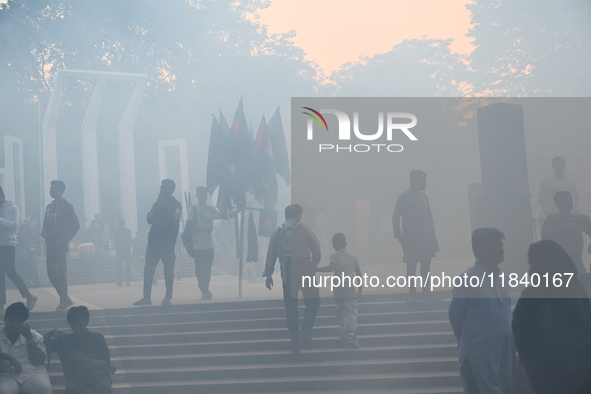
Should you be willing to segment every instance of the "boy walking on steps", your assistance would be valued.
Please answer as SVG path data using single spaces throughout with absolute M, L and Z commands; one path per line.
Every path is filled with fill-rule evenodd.
M 334 272 L 341 280 L 340 286 L 334 288 L 334 296 L 336 304 L 336 315 L 339 326 L 339 330 L 340 338 L 345 341 L 347 345 L 353 349 L 357 349 L 360 347 L 356 338 L 357 312 L 357 302 L 362 293 L 362 286 L 356 287 L 354 284 L 354 278 L 358 276 L 362 276 L 359 265 L 358 259 L 353 255 L 347 252 L 346 248 L 347 244 L 345 235 L 341 233 L 336 233 L 332 239 L 332 244 L 336 252 L 330 256 L 330 265 L 317 268 L 317 272 Z

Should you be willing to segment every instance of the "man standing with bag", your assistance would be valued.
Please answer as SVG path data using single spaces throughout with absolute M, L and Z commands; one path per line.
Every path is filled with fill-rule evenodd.
M 133 304 L 134 306 L 152 305 L 151 299 L 152 283 L 156 268 L 160 260 L 162 260 L 164 271 L 166 294 L 161 304 L 163 306 L 171 305 L 174 280 L 174 268 L 176 255 L 174 251 L 179 231 L 179 222 L 181 214 L 181 204 L 177 201 L 173 195 L 176 186 L 174 181 L 170 179 L 164 179 L 161 183 L 158 199 L 153 205 L 151 210 L 147 216 L 147 221 L 151 226 L 148 236 L 148 244 L 145 257 L 144 279 L 143 298 Z
M 311 346 L 313 325 L 320 306 L 319 288 L 313 287 L 311 283 L 307 286 L 303 286 L 302 277 L 307 276 L 311 278 L 315 276 L 317 266 L 321 258 L 320 244 L 310 227 L 300 222 L 303 211 L 301 206 L 294 204 L 285 208 L 285 223 L 271 235 L 267 256 L 265 270 L 262 276 L 266 278 L 266 287 L 271 291 L 273 284 L 272 274 L 278 257 L 280 261 L 284 301 L 287 318 L 287 324 L 291 339 L 291 354 L 296 357 L 300 352 L 300 343 Z M 306 307 L 304 318 L 301 329 L 299 329 L 298 298 L 301 289 Z
M 209 287 L 211 276 L 211 270 L 214 259 L 214 246 L 213 239 L 211 234 L 213 230 L 213 220 L 222 218 L 223 216 L 215 207 L 206 205 L 207 199 L 207 188 L 203 186 L 199 186 L 196 191 L 198 201 L 197 205 L 190 208 L 188 212 L 188 217 L 186 225 L 187 230 L 191 228 L 193 252 L 192 252 L 195 262 L 195 271 L 199 288 L 202 294 L 202 300 L 209 300 L 213 297 Z

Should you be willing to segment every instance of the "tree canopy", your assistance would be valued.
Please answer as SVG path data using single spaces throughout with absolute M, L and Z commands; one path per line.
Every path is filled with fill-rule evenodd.
M 56 71 L 63 68 L 108 71 L 146 73 L 149 77 L 148 96 L 177 89 L 195 89 L 208 94 L 229 94 L 225 87 L 245 93 L 249 89 L 274 93 L 266 89 L 282 85 L 286 91 L 294 94 L 311 93 L 316 72 L 310 63 L 304 60 L 302 51 L 294 46 L 291 40 L 293 32 L 282 35 L 270 35 L 264 26 L 246 17 L 267 6 L 268 2 L 260 0 L 233 1 L 229 0 L 169 0 L 165 2 L 152 0 L 106 0 L 98 2 L 85 0 L 10 0 L 0 8 L 0 77 L 5 85 L 25 101 L 40 99 L 48 96 Z
M 507 96 L 588 96 L 591 90 L 591 2 L 584 0 L 567 0 L 558 2 L 547 0 L 478 0 L 466 6 L 471 10 L 473 27 L 467 35 L 474 38 L 476 48 L 469 58 L 473 75 L 472 82 L 481 94 Z
M 450 97 L 463 96 L 469 88 L 465 82 L 468 78 L 467 67 L 460 55 L 452 53 L 449 48 L 451 40 L 438 40 L 424 38 L 420 40 L 405 40 L 386 53 L 363 58 L 359 61 L 346 64 L 342 69 L 332 74 L 331 78 L 337 89 L 337 95 L 344 96 L 374 96 L 397 97 L 432 97 L 439 96 Z

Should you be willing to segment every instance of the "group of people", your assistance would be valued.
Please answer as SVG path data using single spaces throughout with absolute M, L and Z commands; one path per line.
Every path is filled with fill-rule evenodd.
M 132 305 L 139 306 L 152 305 L 151 295 L 153 279 L 157 265 L 161 260 L 163 265 L 166 293 L 161 305 L 167 306 L 172 304 L 174 279 L 175 247 L 178 237 L 182 206 L 173 195 L 176 186 L 174 181 L 170 179 L 163 179 L 161 184 L 158 198 L 147 215 L 147 222 L 151 225 L 148 236 L 148 243 L 145 258 L 143 297 Z M 207 189 L 201 185 L 197 190 L 198 204 L 189 208 L 185 231 L 192 236 L 188 248 L 195 261 L 195 269 L 202 300 L 210 300 L 213 296 L 209 288 L 211 275 L 211 270 L 214 259 L 214 247 L 212 235 L 213 228 L 213 220 L 223 217 L 222 213 L 214 207 L 207 205 Z
M 349 282 L 341 284 L 334 292 L 340 339 L 350 347 L 356 349 L 360 347 L 356 337 L 357 313 L 357 302 L 362 293 L 362 287 L 353 285 L 353 278 L 362 275 L 357 258 L 346 250 L 347 242 L 344 234 L 338 233 L 333 236 L 332 245 L 336 252 L 330 256 L 330 264 L 324 267 L 318 267 L 321 257 L 320 242 L 310 227 L 301 222 L 303 209 L 300 205 L 294 204 L 285 208 L 285 221 L 271 236 L 263 275 L 266 279 L 266 287 L 271 291 L 274 284 L 272 276 L 278 259 L 280 264 L 284 303 L 287 321 L 287 325 L 291 340 L 291 355 L 298 358 L 301 346 L 308 347 L 313 343 L 312 331 L 320 305 L 319 287 L 314 286 L 309 280 L 306 284 L 304 277 L 314 277 L 317 272 L 334 272 L 336 276 L 352 278 Z M 298 297 L 300 290 L 303 295 L 306 308 L 301 328 L 299 324 Z
M 512 314 L 511 300 L 506 286 L 501 285 L 499 265 L 504 259 L 503 232 L 492 228 L 476 229 L 472 235 L 472 246 L 476 262 L 465 275 L 481 277 L 491 274 L 494 279 L 490 286 L 454 288 L 448 316 L 459 345 L 460 372 L 465 393 L 514 393 L 517 350 L 535 392 L 544 393 L 591 393 L 591 303 L 577 276 L 586 271 L 582 261 L 583 233 L 591 234 L 591 222 L 588 216 L 572 213 L 577 203 L 576 186 L 564 176 L 565 160 L 557 156 L 553 161 L 554 177 L 542 183 L 540 205 L 546 215 L 541 231 L 543 240 L 530 246 L 528 254 L 529 274 L 573 273 L 574 277 L 568 287 L 527 287 Z M 336 276 L 354 278 L 362 275 L 358 259 L 347 251 L 345 234 L 337 233 L 332 238 L 333 253 L 328 266 L 318 267 L 321 257 L 321 246 L 313 231 L 301 221 L 303 209 L 294 203 L 285 209 L 285 222 L 271 235 L 265 266 L 266 287 L 271 290 L 276 262 L 280 261 L 284 303 L 291 342 L 291 354 L 297 358 L 301 348 L 313 343 L 312 329 L 320 306 L 319 288 L 302 280 L 319 272 L 335 272 Z M 68 337 L 56 331 L 46 334 L 45 341 L 23 323 L 37 301 L 15 271 L 15 248 L 19 217 L 18 206 L 6 200 L 0 187 L 0 302 L 6 303 L 4 273 L 13 281 L 27 302 L 14 304 L 6 312 L 5 325 L 0 336 L 0 359 L 11 364 L 15 371 L 25 370 L 22 360 L 28 357 L 30 373 L 41 371 L 44 356 L 44 344 L 54 349 L 68 349 L 55 344 Z M 408 276 L 415 276 L 418 265 L 425 282 L 430 272 L 431 260 L 439 249 L 428 199 L 426 193 L 426 172 L 415 170 L 410 173 L 410 188 L 398 197 L 392 217 L 394 237 L 401 243 Z M 147 217 L 150 228 L 145 259 L 143 297 L 133 305 L 152 305 L 151 292 L 155 270 L 159 262 L 163 262 L 166 292 L 162 306 L 172 305 L 174 277 L 175 252 L 182 206 L 174 197 L 175 183 L 169 178 L 161 181 L 160 192 Z M 53 180 L 49 191 L 53 201 L 47 206 L 41 234 L 46 240 L 48 277 L 60 297 L 59 309 L 68 309 L 73 303 L 68 295 L 66 258 L 70 241 L 80 227 L 73 207 L 63 197 L 65 183 Z M 189 208 L 186 229 L 190 233 L 189 250 L 195 261 L 195 271 L 203 301 L 213 298 L 209 286 L 214 255 L 212 235 L 213 220 L 224 217 L 216 208 L 207 205 L 207 188 L 199 187 L 197 191 L 198 204 Z M 334 292 L 340 339 L 350 348 L 360 348 L 356 337 L 357 303 L 363 288 L 344 281 Z M 59 356 L 83 365 L 85 358 L 98 361 L 90 365 L 109 365 L 108 352 L 104 340 L 96 336 L 87 350 L 62 350 Z M 127 264 L 127 284 L 130 280 L 131 233 L 120 220 L 115 245 L 121 286 L 122 262 Z M 67 316 L 73 332 L 87 333 L 88 309 L 71 308 Z M 101 372 L 91 371 L 98 387 L 110 388 L 110 368 L 104 367 Z M 3 387 L 20 387 L 26 392 L 23 378 L 30 375 L 21 373 L 14 381 L 0 381 L 0 393 L 4 393 Z M 302 291 L 306 307 L 303 321 L 300 329 L 297 296 Z M 80 385 L 74 372 L 63 369 L 74 393 Z M 30 380 L 31 387 L 46 386 L 44 378 Z M 548 208 L 546 194 L 553 192 L 554 209 Z M 414 296 L 417 289 L 411 286 L 408 291 Z
M 111 376 L 116 370 L 110 363 L 110 351 L 102 334 L 89 331 L 87 327 L 90 320 L 89 310 L 85 306 L 71 307 L 68 311 L 66 319 L 71 329 L 72 334 L 65 334 L 59 329 L 54 329 L 43 335 L 32 329 L 26 322 L 29 317 L 29 311 L 23 303 L 17 302 L 6 308 L 3 326 L 0 331 L 0 394 L 52 394 L 52 386 L 45 366 L 48 350 L 59 355 L 66 382 L 66 394 L 81 394 L 90 390 L 96 394 L 112 394 L 112 381 Z
M 174 197 L 175 184 L 173 180 L 165 179 L 161 183 L 159 196 L 147 216 L 147 222 L 151 225 L 145 255 L 143 298 L 133 305 L 151 305 L 151 290 L 157 264 L 162 261 L 164 270 L 166 293 L 161 305 L 171 305 L 174 281 L 175 247 L 179 231 L 179 223 L 181 216 L 181 205 Z M 59 296 L 60 300 L 57 310 L 65 310 L 74 304 L 68 294 L 66 261 L 69 249 L 69 243 L 81 227 L 73 207 L 63 196 L 66 186 L 63 181 L 55 180 L 50 183 L 49 195 L 54 199 L 46 208 L 41 235 L 45 238 L 47 271 L 48 277 Z M 185 228 L 191 230 L 192 240 L 192 254 L 195 260 L 195 270 L 203 300 L 210 300 L 212 296 L 209 286 L 214 255 L 214 246 L 212 236 L 213 220 L 224 217 L 216 208 L 207 205 L 207 189 L 200 186 L 197 190 L 198 203 L 189 209 L 187 222 Z M 5 274 L 10 278 L 26 301 L 27 310 L 32 310 L 39 298 L 31 294 L 21 277 L 17 273 L 15 267 L 15 250 L 17 243 L 17 233 L 20 221 L 18 208 L 14 202 L 6 200 L 3 192 L 0 187 L 0 305 L 6 305 Z M 130 230 L 125 227 L 125 219 L 120 219 L 117 228 L 112 231 L 115 248 L 118 274 L 117 286 L 123 286 L 123 279 L 130 287 L 131 275 L 132 239 Z M 124 264 L 126 272 L 123 276 Z
M 465 393 L 519 393 L 517 354 L 525 370 L 532 390 L 536 393 L 569 394 L 591 393 L 591 305 L 589 297 L 578 277 L 587 271 L 582 261 L 584 245 L 583 232 L 591 237 L 591 220 L 588 216 L 572 212 L 578 205 L 578 196 L 575 184 L 565 176 L 566 163 L 563 157 L 555 157 L 552 161 L 554 175 L 542 182 L 539 201 L 544 217 L 541 229 L 541 241 L 531 244 L 528 251 L 528 277 L 542 280 L 525 287 L 513 311 L 506 283 L 501 282 L 501 272 L 498 266 L 504 260 L 503 233 L 497 229 L 485 228 L 475 230 L 472 235 L 472 247 L 477 263 L 465 272 L 468 277 L 492 275 L 495 280 L 487 287 L 454 287 L 452 301 L 449 308 L 449 319 L 458 342 L 460 371 Z M 567 284 L 565 279 L 572 277 Z
M 591 393 L 591 305 L 588 295 L 578 277 L 586 271 L 582 263 L 583 232 L 591 236 L 591 222 L 588 216 L 572 213 L 574 206 L 573 192 L 560 189 L 560 185 L 573 186 L 564 177 L 564 158 L 553 159 L 556 180 L 542 183 L 542 195 L 549 190 L 553 191 L 554 210 L 548 212 L 542 227 L 542 240 L 531 245 L 528 252 L 529 276 L 550 277 L 550 281 L 536 287 L 526 287 L 513 312 L 507 283 L 503 283 L 499 265 L 504 259 L 504 233 L 494 228 L 477 228 L 472 235 L 472 249 L 477 262 L 464 273 L 468 277 L 493 277 L 489 286 L 454 288 L 452 301 L 449 308 L 449 319 L 458 342 L 460 373 L 465 392 L 469 394 L 486 393 L 510 394 L 517 393 L 517 352 L 524 367 L 532 387 L 536 393 Z M 319 288 L 303 281 L 302 277 L 313 277 L 316 272 L 332 272 L 352 278 L 361 275 L 357 258 L 346 251 L 346 237 L 340 233 L 333 235 L 334 252 L 327 267 L 318 267 L 321 257 L 320 243 L 310 228 L 301 222 L 303 208 L 297 204 L 285 208 L 285 222 L 273 234 L 270 240 L 264 274 L 267 288 L 272 289 L 274 283 L 272 276 L 278 258 L 280 263 L 287 323 L 292 345 L 291 354 L 297 358 L 301 347 L 312 344 L 312 329 L 320 305 Z M 424 191 L 426 187 L 426 172 L 415 170 L 410 173 L 410 189 L 399 196 L 392 217 L 394 236 L 402 245 L 408 276 L 414 276 L 420 263 L 420 275 L 427 281 L 432 258 L 439 249 L 428 199 Z M 340 336 L 353 348 L 359 347 L 355 334 L 358 299 L 361 295 L 361 287 L 356 289 L 349 284 L 336 288 L 334 292 Z M 297 296 L 301 290 L 306 308 L 301 328 L 299 324 Z M 573 275 L 569 285 L 556 285 L 554 274 Z M 415 287 L 408 287 L 412 296 L 416 293 Z M 429 292 L 428 282 L 422 291 Z
M 591 304 L 588 296 L 578 277 L 578 271 L 571 257 L 559 244 L 551 240 L 542 240 L 531 245 L 528 252 L 529 278 L 540 278 L 541 282 L 524 288 L 512 314 L 512 302 L 498 266 L 504 260 L 503 233 L 495 228 L 480 228 L 472 233 L 472 248 L 477 262 L 464 273 L 469 277 L 493 278 L 489 284 L 488 278 L 482 287 L 463 286 L 454 288 L 452 301 L 449 307 L 449 319 L 458 343 L 460 372 L 465 394 L 489 393 L 518 394 L 517 355 L 523 364 L 533 390 L 537 393 L 567 394 L 582 394 L 591 392 Z M 564 282 L 555 282 L 555 275 L 565 276 Z M 572 277 L 567 286 L 566 281 L 571 273 Z

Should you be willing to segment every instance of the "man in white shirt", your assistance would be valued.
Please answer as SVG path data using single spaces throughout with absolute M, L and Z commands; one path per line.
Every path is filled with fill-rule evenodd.
M 516 363 L 516 352 L 512 333 L 511 300 L 506 284 L 501 279 L 501 272 L 498 266 L 504 259 L 503 233 L 497 229 L 491 228 L 475 229 L 472 235 L 472 245 L 476 261 L 473 267 L 469 268 L 462 276 L 468 278 L 463 284 L 453 289 L 453 298 L 449 307 L 449 319 L 458 342 L 459 364 L 460 373 L 465 394 L 513 394 Z M 472 286 L 474 277 L 485 281 L 479 286 Z
M 5 324 L 0 331 L 0 394 L 52 394 L 51 383 L 46 370 L 43 365 L 45 358 L 45 347 L 43 343 L 43 336 L 30 328 L 25 322 L 29 316 L 29 311 L 23 303 L 18 302 L 9 306 L 6 310 L 4 320 Z
M 575 183 L 565 176 L 566 163 L 564 157 L 560 156 L 552 158 L 552 166 L 554 173 L 552 176 L 542 181 L 539 198 L 539 204 L 545 216 L 551 214 L 558 213 L 558 209 L 554 202 L 553 198 L 556 192 L 561 191 L 569 191 L 573 197 L 574 203 L 574 213 L 578 212 L 579 199 L 577 189 Z

